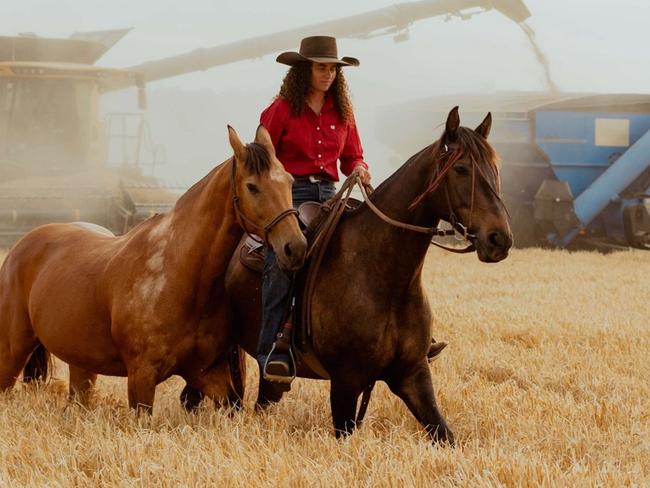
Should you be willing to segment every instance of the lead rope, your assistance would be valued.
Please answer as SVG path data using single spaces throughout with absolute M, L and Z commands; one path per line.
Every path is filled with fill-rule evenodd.
M 329 229 L 333 222 L 335 227 L 347 204 L 356 181 L 352 181 L 348 178 L 343 184 L 341 188 L 334 197 L 327 201 L 324 205 L 328 207 L 330 212 L 330 216 L 322 227 L 325 230 Z M 305 259 L 306 260 L 311 256 L 313 251 L 318 248 L 318 245 L 322 237 L 327 232 L 318 232 L 316 236 L 309 246 Z

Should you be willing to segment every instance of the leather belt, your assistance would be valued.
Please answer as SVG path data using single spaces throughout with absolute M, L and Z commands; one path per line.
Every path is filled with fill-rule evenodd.
M 320 174 L 313 174 L 306 176 L 294 177 L 294 181 L 299 182 L 309 182 L 314 184 L 322 182 L 327 182 L 334 183 L 332 180 Z

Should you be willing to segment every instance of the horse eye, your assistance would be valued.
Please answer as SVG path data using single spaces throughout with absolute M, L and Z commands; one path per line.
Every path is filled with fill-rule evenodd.
M 257 186 L 251 183 L 247 183 L 246 185 L 248 190 L 251 194 L 259 194 L 260 192 Z
M 465 176 L 469 174 L 469 172 L 467 168 L 463 166 L 457 165 L 459 166 L 454 166 L 454 170 L 458 175 Z

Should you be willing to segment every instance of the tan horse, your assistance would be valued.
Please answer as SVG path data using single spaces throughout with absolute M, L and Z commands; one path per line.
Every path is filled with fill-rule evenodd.
M 229 138 L 235 156 L 217 167 L 182 196 L 170 212 L 152 217 L 123 236 L 115 237 L 107 230 L 91 224 L 52 224 L 39 227 L 22 238 L 9 253 L 0 271 L 0 390 L 11 388 L 32 351 L 40 344 L 70 365 L 70 393 L 84 404 L 97 375 L 128 376 L 129 406 L 150 411 L 153 405 L 156 385 L 175 373 L 212 398 L 222 400 L 227 393 L 229 375 L 225 351 L 231 342 L 224 288 L 225 269 L 245 229 L 265 236 L 277 254 L 280 265 L 289 270 L 302 266 L 307 245 L 295 217 L 291 199 L 292 178 L 277 160 L 268 132 L 259 126 L 255 143 L 244 146 L 233 129 L 229 127 Z

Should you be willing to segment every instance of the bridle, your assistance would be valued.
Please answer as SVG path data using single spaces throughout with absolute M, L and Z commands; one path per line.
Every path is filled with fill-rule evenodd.
M 255 229 L 254 233 L 260 237 L 268 244 L 268 236 L 274 227 L 287 217 L 293 215 L 297 216 L 298 212 L 296 209 L 292 208 L 282 211 L 265 226 L 260 226 L 254 222 L 244 214 L 240 207 L 240 197 L 237 192 L 236 179 L 236 169 L 237 165 L 235 156 L 231 157 L 231 189 L 233 204 L 238 222 L 245 232 L 250 236 L 252 232 L 249 229 L 249 227 Z M 262 231 L 262 236 L 257 232 Z
M 424 197 L 432 192 L 444 181 L 445 195 L 449 212 L 449 223 L 452 229 L 442 229 L 438 227 L 423 227 L 395 220 L 385 214 L 370 200 L 366 186 L 361 181 L 357 175 L 354 182 L 359 186 L 365 202 L 368 206 L 379 218 L 393 226 L 420 233 L 427 234 L 437 237 L 444 237 L 453 236 L 462 241 L 470 243 L 464 248 L 458 248 L 448 247 L 431 240 L 431 244 L 454 253 L 465 253 L 474 252 L 476 248 L 474 242 L 478 236 L 468 231 L 471 227 L 475 196 L 476 180 L 476 171 L 480 174 L 492 192 L 506 209 L 499 195 L 478 165 L 476 160 L 472 158 L 472 178 L 469 221 L 467 227 L 460 221 L 453 210 L 446 176 L 458 159 L 451 157 L 447 162 L 424 193 L 419 196 L 410 207 L 412 208 L 421 202 Z M 441 155 L 446 155 L 449 151 L 449 147 L 444 143 Z

